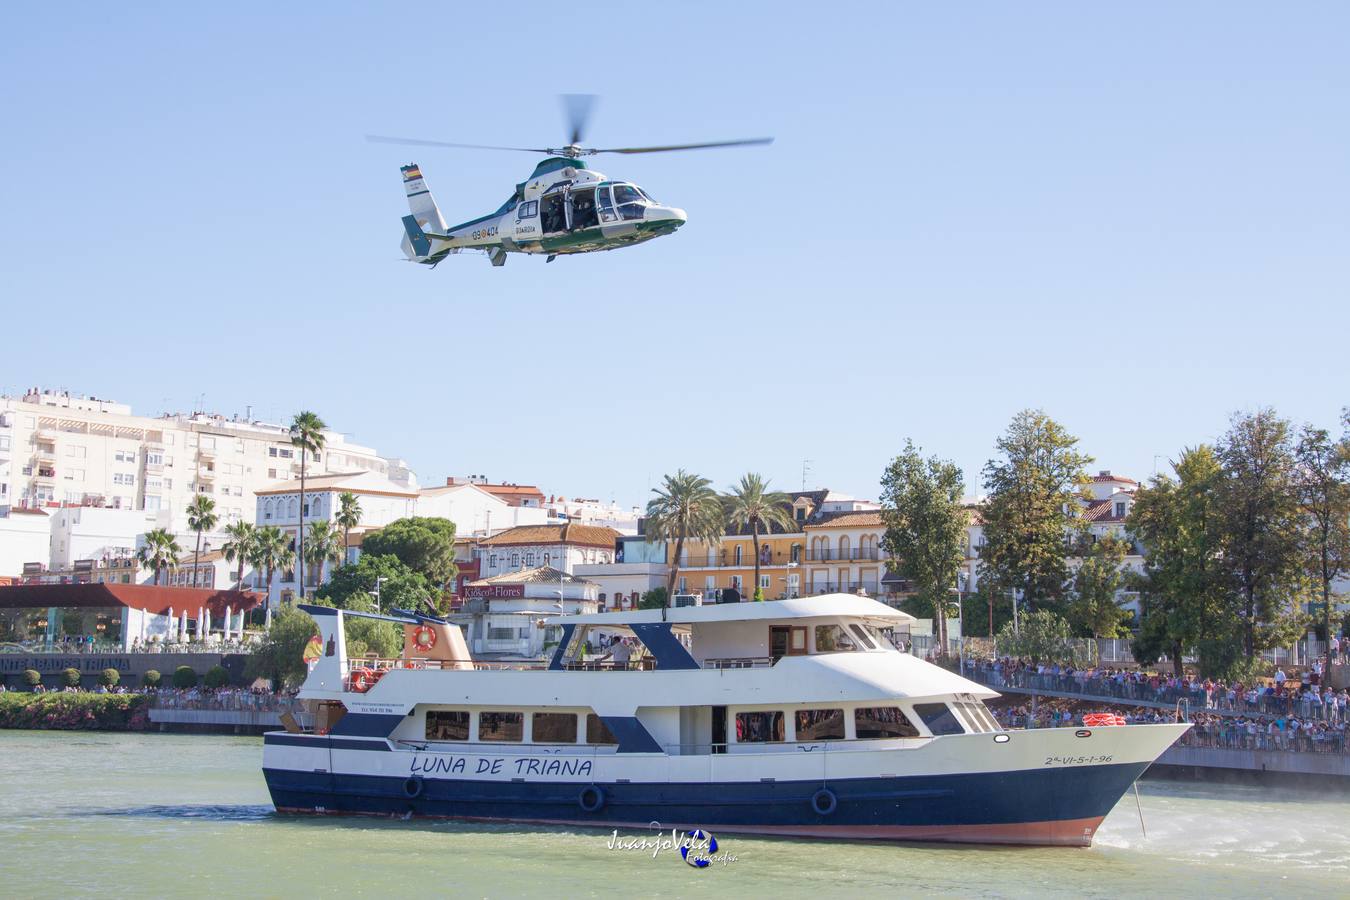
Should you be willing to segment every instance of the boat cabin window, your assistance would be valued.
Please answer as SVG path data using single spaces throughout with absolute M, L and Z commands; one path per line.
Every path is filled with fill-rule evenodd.
M 861 646 L 865 649 L 876 649 L 877 645 L 862 625 L 853 622 L 849 627 L 850 631 L 856 636 Z
M 532 714 L 532 742 L 537 743 L 575 743 L 577 736 L 577 715 L 570 713 L 543 713 L 537 712 Z
M 586 744 L 611 745 L 618 744 L 618 740 L 601 718 L 597 714 L 589 713 L 586 719 Z
M 534 218 L 538 213 L 538 200 L 523 202 L 519 207 L 517 213 L 517 218 L 520 219 Z
M 949 706 L 945 703 L 924 703 L 914 705 L 914 710 L 933 734 L 937 736 L 959 734 L 966 733 L 964 728 Z
M 754 743 L 783 742 L 785 738 L 785 724 L 783 711 L 775 710 L 771 711 L 738 712 L 735 717 L 736 739 L 737 743 Z
M 426 739 L 433 741 L 467 741 L 469 737 L 470 717 L 468 711 L 447 711 L 433 710 L 426 713 Z
M 646 202 L 646 199 L 639 189 L 632 185 L 626 184 L 617 184 L 613 186 L 614 202 L 620 217 L 626 220 L 642 219 Z
M 613 204 L 610 185 L 604 183 L 595 189 L 595 200 L 598 213 L 599 223 L 611 223 L 617 221 L 618 217 Z
M 989 732 L 1001 730 L 981 701 L 963 701 L 953 704 L 964 720 L 967 730 L 973 732 Z
M 862 649 L 867 649 L 866 645 L 859 646 L 861 641 L 842 626 L 835 624 L 815 626 L 815 653 L 844 652 L 850 652 Z
M 479 712 L 479 741 L 523 742 L 523 712 Z
M 876 708 L 858 708 L 854 710 L 855 733 L 856 739 L 877 739 L 920 737 L 918 730 L 899 707 L 878 707 Z
M 795 715 L 796 741 L 845 740 L 845 718 L 843 709 L 812 709 L 810 710 L 798 710 Z

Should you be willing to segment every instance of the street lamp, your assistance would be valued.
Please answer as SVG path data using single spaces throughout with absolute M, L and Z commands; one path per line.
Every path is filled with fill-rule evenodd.
M 377 612 L 381 612 L 381 585 L 384 580 L 387 580 L 382 576 L 377 576 L 375 587 L 372 591 L 368 592 L 375 600 Z

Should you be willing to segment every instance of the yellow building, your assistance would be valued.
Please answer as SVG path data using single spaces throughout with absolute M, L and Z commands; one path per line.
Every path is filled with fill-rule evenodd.
M 748 527 L 726 534 L 718 545 L 710 545 L 692 541 L 686 544 L 680 559 L 676 591 L 680 593 L 701 593 L 709 603 L 723 590 L 734 587 L 745 600 L 754 597 L 755 556 L 754 541 Z M 804 595 L 803 567 L 806 557 L 806 528 L 809 521 L 818 514 L 828 492 L 820 490 L 792 493 L 792 517 L 797 524 L 792 531 L 775 530 L 759 537 L 759 588 L 767 600 Z

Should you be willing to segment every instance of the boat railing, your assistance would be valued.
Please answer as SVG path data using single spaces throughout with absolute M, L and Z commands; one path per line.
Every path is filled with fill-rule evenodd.
M 776 659 L 772 657 L 728 657 L 724 658 L 708 658 L 703 661 L 703 669 L 727 669 L 766 668 L 771 667 L 776 663 Z

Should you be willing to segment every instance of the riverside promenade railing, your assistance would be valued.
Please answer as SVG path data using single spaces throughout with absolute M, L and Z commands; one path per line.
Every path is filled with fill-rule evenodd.
M 966 661 L 964 673 L 966 677 L 996 690 L 1098 698 L 1126 704 L 1173 708 L 1182 700 L 1193 710 L 1223 716 L 1251 716 L 1268 717 L 1291 716 L 1319 721 L 1338 722 L 1347 717 L 1333 696 L 1306 691 L 1297 694 L 1292 691 L 1274 692 L 1257 691 L 1254 696 L 1248 690 L 1234 691 L 1232 700 L 1226 684 L 1207 694 L 1202 685 L 1180 687 L 1137 680 L 1134 676 L 1080 672 L 1055 674 L 1006 667 L 996 668 L 990 663 Z

